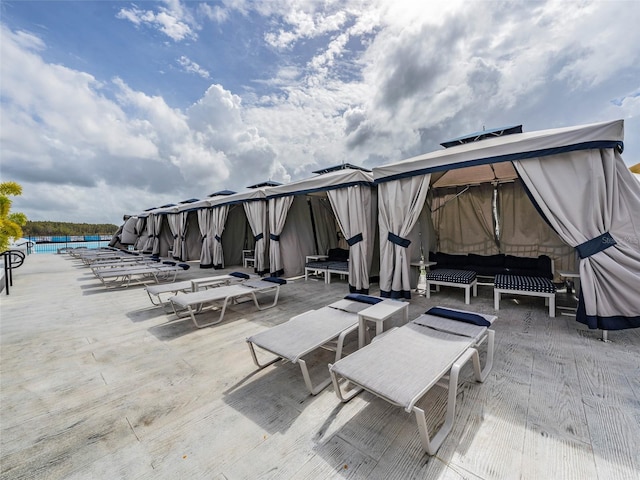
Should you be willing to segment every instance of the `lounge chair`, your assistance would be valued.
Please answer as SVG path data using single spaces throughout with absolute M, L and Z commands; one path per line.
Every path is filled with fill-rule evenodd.
M 313 386 L 306 363 L 302 357 L 320 348 L 327 348 L 329 343 L 338 340 L 335 349 L 335 362 L 341 359 L 345 336 L 358 329 L 359 323 L 358 313 L 383 300 L 377 297 L 369 296 L 356 296 L 352 295 L 317 310 L 308 311 L 292 318 L 288 321 L 252 336 L 246 339 L 255 365 L 261 369 L 283 359 L 299 365 L 306 385 L 312 395 L 316 395 L 332 382 L 330 377 L 316 386 Z M 260 363 L 256 354 L 255 347 L 265 350 L 277 356 L 266 363 Z
M 456 396 L 459 371 L 469 360 L 473 361 L 474 377 L 479 382 L 483 382 L 492 368 L 494 347 L 494 331 L 488 328 L 495 320 L 494 316 L 439 307 L 435 307 L 404 326 L 391 330 L 365 347 L 329 366 L 336 393 L 342 402 L 346 402 L 364 389 L 393 404 L 402 407 L 408 412 L 414 412 L 417 421 L 423 448 L 430 455 L 434 455 L 452 428 L 455 415 Z M 449 375 L 447 411 L 444 423 L 432 438 L 429 433 L 424 410 L 415 404 L 435 385 L 444 386 L 439 383 L 447 373 Z M 481 371 L 478 348 L 487 339 L 487 354 L 485 366 Z M 346 379 L 354 388 L 348 393 L 342 393 L 339 378 Z
M 173 282 L 179 273 L 191 267 L 187 264 L 162 264 L 156 263 L 152 264 L 139 266 L 132 266 L 129 268 L 118 269 L 120 268 L 106 269 L 103 271 L 98 271 L 96 275 L 106 288 L 110 288 L 127 287 L 131 285 L 133 280 L 136 284 L 159 283 L 163 281 L 168 281 Z
M 160 306 L 168 304 L 168 298 L 164 302 L 161 295 L 168 294 L 175 295 L 179 293 L 185 293 L 198 291 L 203 289 L 228 285 L 232 283 L 246 280 L 252 278 L 259 278 L 259 277 L 241 272 L 232 272 L 228 274 L 198 278 L 190 280 L 152 285 L 146 286 L 146 291 L 153 305 Z
M 100 271 L 104 271 L 108 269 L 128 269 L 151 264 L 157 264 L 160 262 L 160 258 L 155 259 L 151 259 L 147 257 L 128 257 L 120 259 L 111 259 L 107 261 L 94 262 L 87 265 L 95 275 Z
M 235 302 L 244 297 L 250 297 L 258 310 L 262 310 L 273 307 L 277 304 L 281 284 L 286 284 L 286 280 L 274 277 L 266 277 L 257 280 L 251 279 L 241 283 L 232 285 L 218 287 L 218 288 L 186 293 L 181 293 L 169 298 L 175 314 L 179 317 L 185 316 L 179 310 L 184 311 L 185 309 L 196 327 L 201 328 L 213 325 L 219 323 L 223 320 L 226 309 L 230 302 Z M 203 324 L 198 322 L 196 318 L 196 314 L 201 312 L 204 306 L 208 304 L 217 304 L 222 302 L 222 305 L 219 317 L 215 320 Z M 275 291 L 275 297 L 272 304 L 266 306 L 262 306 L 257 302 L 256 294 L 270 293 L 269 292 Z

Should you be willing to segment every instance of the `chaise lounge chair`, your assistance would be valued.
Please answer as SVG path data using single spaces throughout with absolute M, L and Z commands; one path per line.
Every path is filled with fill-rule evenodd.
M 349 295 L 345 298 L 317 310 L 308 311 L 292 318 L 288 321 L 252 336 L 246 339 L 255 365 L 261 369 L 283 359 L 299 365 L 306 385 L 312 395 L 316 395 L 331 383 L 331 377 L 314 387 L 311 380 L 306 363 L 302 357 L 320 348 L 328 348 L 329 343 L 337 340 L 335 359 L 336 363 L 341 357 L 345 336 L 358 329 L 359 323 L 358 313 L 384 300 L 378 297 L 361 295 Z M 255 347 L 268 351 L 277 357 L 265 363 L 260 363 L 256 355 Z
M 286 280 L 275 277 L 266 277 L 257 280 L 251 279 L 241 283 L 233 285 L 223 286 L 211 289 L 187 293 L 181 293 L 169 298 L 175 314 L 179 317 L 184 317 L 178 310 L 186 310 L 196 327 L 201 328 L 213 325 L 219 323 L 223 320 L 226 309 L 230 302 L 235 302 L 244 297 L 250 297 L 258 310 L 262 310 L 273 307 L 277 304 L 281 284 L 286 284 Z M 201 312 L 204 306 L 208 304 L 217 304 L 222 302 L 221 310 L 218 319 L 204 324 L 198 323 L 196 318 L 196 314 Z M 262 306 L 257 302 L 256 294 L 262 294 L 271 292 L 275 290 L 275 297 L 273 303 L 267 306 Z
M 402 407 L 408 412 L 414 412 L 417 421 L 423 448 L 430 455 L 434 455 L 452 428 L 455 415 L 456 396 L 459 371 L 471 359 L 473 363 L 474 375 L 477 382 L 483 382 L 492 368 L 494 347 L 494 331 L 487 328 L 496 320 L 494 316 L 438 307 L 434 307 L 424 314 L 405 325 L 390 331 L 367 346 L 329 366 L 336 393 L 342 402 L 346 402 L 364 389 L 393 404 Z M 435 385 L 444 386 L 439 383 L 447 373 L 449 375 L 447 411 L 444 423 L 432 438 L 429 433 L 424 410 L 415 404 Z M 487 339 L 487 354 L 485 366 L 481 371 L 478 348 Z M 342 390 L 338 378 L 343 378 L 356 387 L 346 394 Z
M 175 295 L 179 293 L 184 293 L 193 292 L 208 288 L 223 286 L 253 278 L 257 279 L 260 277 L 240 272 L 232 272 L 228 274 L 198 278 L 190 280 L 152 285 L 146 286 L 146 291 L 152 304 L 156 306 L 163 306 L 169 304 L 168 297 L 164 302 L 161 295 L 168 294 Z
M 136 265 L 129 268 L 114 268 L 96 272 L 96 276 L 103 284 L 107 288 L 129 287 L 133 281 L 138 284 L 157 283 L 164 281 L 174 282 L 178 274 L 190 268 L 189 264 L 175 264 L 173 261 L 161 264 L 157 263 L 146 265 Z

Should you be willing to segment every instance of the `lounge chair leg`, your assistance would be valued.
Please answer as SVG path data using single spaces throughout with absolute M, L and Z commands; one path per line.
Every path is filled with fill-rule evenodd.
M 492 369 L 494 352 L 495 335 L 495 331 L 491 330 L 487 330 L 487 335 L 478 345 L 478 346 L 487 338 L 487 354 L 484 368 L 481 371 L 480 364 L 479 355 L 476 348 L 476 352 L 473 358 L 474 375 L 477 382 L 484 382 Z
M 304 380 L 306 386 L 310 393 L 315 396 L 327 387 L 331 382 L 331 378 L 327 379 L 319 384 L 315 388 L 311 381 L 307 366 L 303 359 L 298 360 Z
M 225 299 L 218 319 L 208 323 L 203 324 L 199 324 L 196 319 L 194 310 L 190 306 L 187 306 L 189 314 L 194 324 L 198 328 L 202 328 L 214 325 L 222 322 L 228 303 L 228 299 Z M 174 309 L 175 311 L 175 306 Z
M 264 310 L 276 306 L 278 301 L 280 288 L 277 285 L 274 301 L 270 305 L 262 307 L 259 304 L 257 300 L 256 294 L 254 292 L 250 292 L 251 295 L 255 305 L 258 310 Z
M 412 406 L 416 418 L 423 448 L 430 455 L 434 455 L 452 429 L 455 416 L 457 391 L 459 372 L 466 362 L 474 356 L 478 355 L 477 350 L 470 348 L 464 353 L 452 367 L 449 376 L 449 385 L 448 392 L 447 409 L 445 421 L 433 438 L 429 439 L 429 435 L 424 411 L 418 407 Z
M 280 360 L 282 360 L 282 357 L 276 357 L 266 363 L 261 364 L 258 360 L 253 343 L 247 340 L 247 343 L 249 347 L 251 355 L 255 365 L 260 369 L 262 369 Z
M 347 394 L 343 394 L 342 390 L 340 386 L 339 381 L 336 374 L 331 370 L 332 364 L 328 365 L 331 378 L 336 394 L 341 402 L 346 403 L 358 394 L 364 389 L 356 387 Z
M 499 307 L 501 296 L 500 292 L 494 289 L 494 308 L 495 310 L 499 310 Z
M 465 304 L 470 304 L 470 300 L 471 288 L 472 287 L 468 286 L 466 287 L 465 288 Z

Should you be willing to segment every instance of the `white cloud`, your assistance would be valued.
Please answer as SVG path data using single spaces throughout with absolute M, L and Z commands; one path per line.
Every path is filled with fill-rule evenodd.
M 197 63 L 185 56 L 181 56 L 178 60 L 178 62 L 183 68 L 187 73 L 194 73 L 206 79 L 210 78 L 210 74 L 207 70 L 203 68 Z
M 199 28 L 186 8 L 182 6 L 178 0 L 166 0 L 167 7 L 162 6 L 155 10 L 143 10 L 135 6 L 128 8 L 121 8 L 116 16 L 117 18 L 130 21 L 137 26 L 146 25 L 152 28 L 157 29 L 176 42 L 188 39 L 196 39 L 197 35 L 195 31 Z
M 624 16 L 616 2 L 583 1 L 569 8 L 559 0 L 469 10 L 467 3 L 455 1 L 417 4 L 411 0 L 323 2 L 300 0 L 293 8 L 287 0 L 263 2 L 228 1 L 195 7 L 177 0 L 152 9 L 122 8 L 118 16 L 136 25 L 154 27 L 176 41 L 197 40 L 198 22 L 239 21 L 235 12 L 251 18 L 252 26 L 264 25 L 264 46 L 280 50 L 281 58 L 273 67 L 274 75 L 243 79 L 243 84 L 260 83 L 261 94 L 244 94 L 236 85 L 211 85 L 189 108 L 172 107 L 160 89 L 145 92 L 119 79 L 99 80 L 90 74 L 45 62 L 41 56 L 48 46 L 34 34 L 2 29 L 2 100 L 0 104 L 3 175 L 17 173 L 28 191 L 23 199 L 36 206 L 41 194 L 57 212 L 72 211 L 67 220 L 79 220 L 85 212 L 73 203 L 92 202 L 111 193 L 118 198 L 101 203 L 118 217 L 133 210 L 205 195 L 219 189 L 237 190 L 266 178 L 283 182 L 309 175 L 310 170 L 345 161 L 370 167 L 437 148 L 440 140 L 488 127 L 524 122 L 525 131 L 625 117 L 628 132 L 637 131 L 640 113 L 639 79 L 640 9 L 636 3 L 625 4 Z M 187 49 L 177 63 L 186 71 L 208 78 L 206 67 L 193 62 Z M 640 142 L 627 132 L 626 156 Z M 53 191 L 62 184 L 65 198 L 55 201 Z
M 2 59 L 15 68 L 1 68 L 2 98 L 0 106 L 3 176 L 23 183 L 24 193 L 18 205 L 27 205 L 41 212 L 57 210 L 56 220 L 98 221 L 82 215 L 83 208 L 69 204 L 87 201 L 101 209 L 111 208 L 100 195 L 113 195 L 122 190 L 144 191 L 137 208 L 141 209 L 165 202 L 163 197 L 199 197 L 218 189 L 242 186 L 268 178 L 273 165 L 274 154 L 269 144 L 254 127 L 243 120 L 240 99 L 219 86 L 212 86 L 198 102 L 185 111 L 170 107 L 161 96 L 151 96 L 130 87 L 118 77 L 105 86 L 90 75 L 57 65 L 45 63 L 37 53 L 23 48 L 15 39 L 19 36 L 2 26 L 0 39 Z M 46 198 L 45 191 L 70 192 L 44 206 L 38 203 Z M 122 206 L 114 205 L 111 217 L 120 218 Z M 106 95 L 107 90 L 116 92 L 112 99 Z

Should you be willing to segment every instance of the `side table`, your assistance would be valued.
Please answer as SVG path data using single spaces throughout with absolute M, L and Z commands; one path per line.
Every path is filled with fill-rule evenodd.
M 388 319 L 397 313 L 402 312 L 404 324 L 408 322 L 408 312 L 409 302 L 387 299 L 363 310 L 358 313 L 359 325 L 359 348 L 363 347 L 365 343 L 366 321 L 372 321 L 376 323 L 376 335 L 382 334 L 384 321 Z

